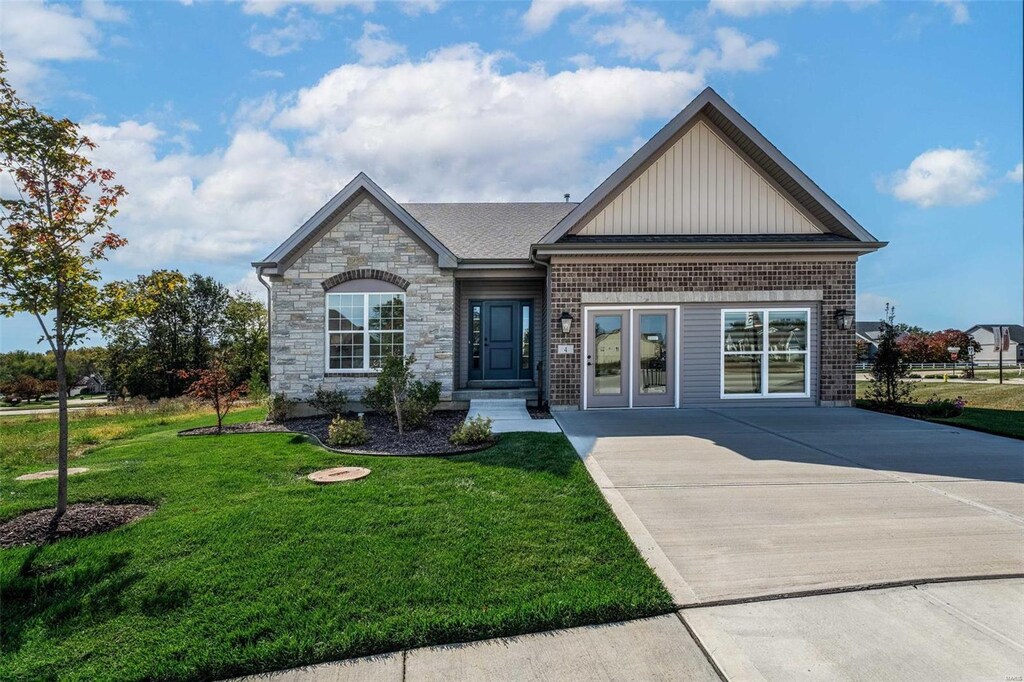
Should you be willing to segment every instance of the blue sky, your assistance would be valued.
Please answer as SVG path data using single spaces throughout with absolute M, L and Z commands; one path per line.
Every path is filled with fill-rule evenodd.
M 115 170 L 130 192 L 116 226 L 131 242 L 104 267 L 106 278 L 124 278 L 162 267 L 209 274 L 232 286 L 260 293 L 247 263 L 263 256 L 361 169 L 399 200 L 560 200 L 565 191 L 580 199 L 705 86 L 711 85 L 889 248 L 861 260 L 858 270 L 858 319 L 876 319 L 885 300 L 896 303 L 900 319 L 930 328 L 1022 321 L 1022 125 L 1022 4 L 1007 2 L 833 2 L 720 0 L 698 3 L 634 3 L 588 0 L 524 3 L 308 1 L 197 2 L 84 3 L 80 4 L 4 2 L 0 36 L 13 80 L 23 95 L 53 114 L 78 119 L 97 143 L 96 162 Z M 30 318 L 0 321 L 0 350 L 35 347 L 38 334 Z

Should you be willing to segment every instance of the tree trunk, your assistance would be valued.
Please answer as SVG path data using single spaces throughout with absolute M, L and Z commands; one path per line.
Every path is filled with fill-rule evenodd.
M 67 493 L 68 475 L 67 471 L 68 457 L 68 388 L 65 349 L 60 345 L 55 353 L 58 391 L 58 417 L 59 431 L 58 454 L 58 482 L 57 501 L 55 513 L 49 525 L 46 542 L 53 541 L 56 537 L 58 525 L 67 508 Z
M 393 396 L 393 400 L 396 412 L 396 419 L 398 431 L 401 436 L 403 433 L 402 416 L 401 405 L 398 396 L 398 392 L 393 390 L 392 392 Z

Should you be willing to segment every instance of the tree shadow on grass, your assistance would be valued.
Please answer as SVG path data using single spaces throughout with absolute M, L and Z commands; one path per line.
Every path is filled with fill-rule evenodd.
M 0 586 L 4 604 L 4 616 L 0 621 L 0 650 L 13 651 L 21 647 L 26 630 L 42 625 L 54 640 L 68 636 L 75 630 L 80 619 L 87 618 L 92 626 L 123 613 L 122 594 L 143 577 L 141 571 L 130 569 L 131 551 L 122 551 L 87 559 L 71 558 L 50 563 L 42 563 L 41 558 L 44 547 L 36 547 L 28 554 L 19 571 L 11 575 Z M 181 601 L 180 595 L 174 598 Z

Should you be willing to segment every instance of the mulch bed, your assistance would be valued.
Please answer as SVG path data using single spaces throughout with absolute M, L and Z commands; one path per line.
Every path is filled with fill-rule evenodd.
M 364 422 L 370 438 L 366 443 L 360 446 L 336 448 L 327 445 L 328 427 L 332 418 L 326 415 L 289 419 L 281 423 L 253 422 L 224 426 L 223 433 L 232 433 L 295 432 L 315 436 L 326 448 L 342 452 L 356 454 L 389 455 L 439 455 L 475 452 L 491 446 L 495 441 L 481 445 L 453 445 L 448 439 L 455 427 L 466 419 L 467 410 L 440 410 L 433 412 L 425 427 L 399 434 L 396 427 L 389 417 L 370 412 L 364 414 Z M 216 427 L 204 427 L 180 432 L 183 436 L 216 435 Z M 350 418 L 357 418 L 356 414 L 350 414 Z
M 532 419 L 553 419 L 553 418 L 548 409 L 544 407 L 531 406 L 527 405 L 527 411 Z
M 112 530 L 116 528 L 147 516 L 155 511 L 156 507 L 139 504 L 98 504 L 80 503 L 70 505 L 59 522 L 56 535 L 58 540 L 70 537 L 83 537 Z M 51 508 L 26 513 L 0 525 L 0 548 L 6 548 L 43 543 L 46 539 L 48 528 L 55 511 Z

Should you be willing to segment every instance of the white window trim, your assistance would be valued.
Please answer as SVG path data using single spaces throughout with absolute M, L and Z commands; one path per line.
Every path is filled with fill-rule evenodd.
M 810 398 L 811 350 L 812 346 L 811 335 L 811 308 L 795 307 L 770 307 L 750 306 L 741 308 L 722 308 L 720 318 L 719 338 L 720 350 L 720 398 L 724 400 L 752 400 Z M 807 327 L 805 351 L 786 351 L 805 355 L 804 391 L 800 393 L 768 393 L 768 357 L 771 353 L 768 344 L 769 325 L 768 318 L 769 313 L 807 313 Z M 725 360 L 727 353 L 725 349 L 725 318 L 727 313 L 746 313 L 753 312 L 763 315 L 762 349 L 756 352 L 728 351 L 728 355 L 751 355 L 758 354 L 762 356 L 761 369 L 761 392 L 741 394 L 725 392 Z
M 370 350 L 369 335 L 373 330 L 369 330 L 369 298 L 374 295 L 387 296 L 401 296 L 403 300 L 403 333 L 402 355 L 406 355 L 407 328 L 406 324 L 407 320 L 406 311 L 407 298 L 405 292 L 389 291 L 354 292 L 339 291 L 326 293 L 324 299 L 324 348 L 325 374 L 339 375 L 352 374 L 379 373 L 381 368 L 370 368 Z M 359 295 L 363 296 L 364 330 L 356 332 L 331 331 L 329 327 L 330 313 L 330 296 Z M 330 369 L 330 336 L 332 334 L 352 333 L 361 334 L 363 338 L 363 368 Z

